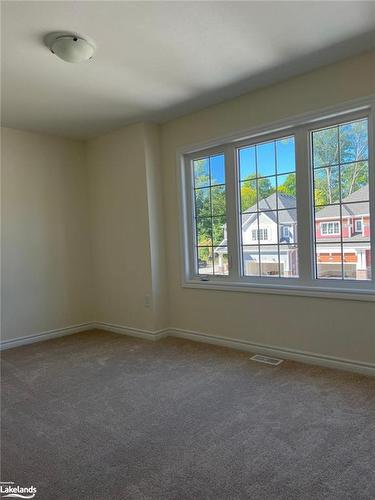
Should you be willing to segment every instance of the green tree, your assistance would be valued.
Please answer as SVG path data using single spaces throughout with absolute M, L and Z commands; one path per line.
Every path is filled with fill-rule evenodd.
M 279 185 L 278 188 L 279 192 L 283 193 L 287 195 L 295 197 L 296 195 L 296 191 L 295 174 L 292 173 L 288 175 L 287 176 L 283 184 Z
M 258 192 L 259 200 L 266 198 L 275 192 L 275 189 L 270 182 L 269 178 L 264 178 L 258 179 L 258 183 L 256 182 L 256 178 L 254 174 L 252 174 L 245 179 L 241 186 L 241 206 L 242 212 L 244 212 L 256 204 L 257 200 L 257 188 Z

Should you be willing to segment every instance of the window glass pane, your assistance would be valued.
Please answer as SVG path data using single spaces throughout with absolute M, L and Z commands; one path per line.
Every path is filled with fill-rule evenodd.
M 316 277 L 323 279 L 336 279 L 365 280 L 370 279 L 371 254 L 370 241 L 370 219 L 368 173 L 368 146 L 367 119 L 363 119 L 338 125 L 312 133 L 313 139 L 313 166 L 337 162 L 337 166 L 331 167 L 317 168 L 313 169 L 314 187 L 315 219 L 315 247 Z
M 324 168 L 319 168 L 314 171 L 314 197 L 316 205 L 324 205 L 336 203 L 340 201 L 340 171 L 339 167 L 328 167 Z
M 368 202 L 362 202 L 360 203 L 350 203 L 342 205 L 342 226 L 343 240 L 347 242 L 350 241 L 370 241 L 370 210 Z
M 221 185 L 222 186 L 212 186 L 211 191 L 212 215 L 225 215 L 226 211 L 226 203 L 225 190 L 225 186 Z
M 243 265 L 243 272 L 245 276 L 259 276 L 260 272 L 259 259 L 259 249 L 258 245 L 254 246 L 247 245 L 242 247 Z
M 212 235 L 211 218 L 205 218 L 199 219 L 199 217 L 196 221 L 197 244 L 200 246 L 201 245 L 208 246 L 212 246 Z
M 193 161 L 194 178 L 194 188 L 207 186 L 210 184 L 209 165 L 209 158 L 201 159 Z
M 205 217 L 211 217 L 211 201 L 210 188 L 200 188 L 195 190 L 195 199 L 196 217 L 200 218 Z
M 213 274 L 213 254 L 212 247 L 197 247 L 198 267 L 198 273 L 202 275 L 209 274 Z
M 368 172 L 368 162 L 362 161 L 360 162 L 352 163 L 341 166 L 341 199 L 344 201 L 350 201 L 349 197 L 353 198 L 353 195 L 356 199 L 352 201 L 365 201 L 369 199 L 369 189 L 368 185 L 369 181 Z
M 258 229 L 257 238 L 261 244 L 263 242 L 266 243 L 277 243 L 277 221 L 278 215 L 276 211 L 269 211 L 265 212 L 258 213 Z M 252 228 L 255 229 L 255 227 Z
M 225 168 L 224 155 L 220 154 L 222 155 L 217 155 L 210 158 L 211 185 L 222 184 L 226 183 L 225 182 Z
M 227 275 L 229 274 L 228 265 L 228 251 L 227 247 L 223 246 L 221 246 L 214 249 L 214 271 L 215 275 Z
M 371 274 L 370 255 L 371 249 L 369 241 L 368 243 L 356 243 L 355 245 L 352 243 L 344 243 L 343 246 L 344 263 L 343 267 L 344 279 L 359 280 L 371 280 Z
M 278 210 L 278 221 L 279 239 L 279 243 L 290 244 L 297 244 L 297 210 L 292 208 L 284 210 Z
M 290 203 L 292 201 L 295 207 L 296 193 L 296 173 L 290 173 L 285 175 L 279 175 L 277 178 L 277 185 L 278 193 L 286 196 L 291 197 Z
M 333 241 L 341 242 L 341 210 L 340 205 L 329 205 L 327 206 L 320 206 L 316 208 L 315 213 L 315 234 L 316 242 Z
M 313 132 L 312 136 L 313 152 L 313 164 L 315 168 L 324 166 L 337 165 L 339 160 L 338 127 L 331 127 Z
M 366 119 L 344 124 L 339 126 L 340 148 L 340 163 L 353 162 L 368 159 L 368 148 L 367 125 L 367 119 Z
M 242 215 L 241 214 L 242 226 L 241 224 L 242 230 L 242 241 L 243 245 L 252 245 L 257 242 L 257 232 L 254 233 L 254 229 L 256 232 L 258 229 L 258 213 L 247 213 Z
M 297 246 L 295 245 L 282 244 L 279 246 L 280 264 L 280 276 L 285 277 L 294 277 L 292 278 L 298 277 L 298 259 Z
M 240 181 L 241 219 L 241 237 L 243 272 L 245 276 L 298 277 L 297 222 L 296 199 L 296 176 L 294 171 L 295 167 L 294 137 L 288 137 L 255 145 L 256 149 L 257 175 L 245 181 Z M 281 175 L 269 175 L 276 172 L 276 156 L 277 158 L 277 172 L 281 171 Z
M 343 279 L 342 268 L 342 249 L 340 243 L 335 243 L 323 244 L 321 243 L 316 245 L 316 273 L 318 278 L 323 279 Z
M 214 217 L 213 219 L 212 217 L 213 239 L 213 245 L 215 246 L 220 245 L 224 245 L 227 243 L 226 240 L 226 218 L 224 217 Z
M 254 177 L 254 179 L 250 179 L 245 181 L 240 182 L 240 187 L 241 209 L 242 213 L 247 212 L 253 212 L 257 210 L 257 181 Z
M 225 163 L 224 154 L 218 154 L 203 159 L 195 160 L 193 164 L 194 188 L 195 224 L 195 232 L 196 272 L 199 274 L 226 274 L 228 270 L 227 262 L 224 268 L 223 252 L 219 250 L 219 255 L 215 257 L 215 249 L 219 246 L 225 246 L 226 262 L 228 261 L 227 253 L 226 216 L 226 197 L 225 174 Z M 217 263 L 215 268 L 216 259 Z
M 241 181 L 249 179 L 256 176 L 256 166 L 255 151 L 255 147 L 245 147 L 247 148 L 242 148 L 238 150 L 239 173 Z
M 263 143 L 256 146 L 257 171 L 257 176 L 259 177 L 275 175 L 275 140 L 270 142 Z
M 260 266 L 261 276 L 279 277 L 280 273 L 279 272 L 279 250 L 277 245 L 268 245 L 266 246 L 260 246 Z
M 276 194 L 276 176 L 271 177 L 263 178 L 257 180 L 258 202 L 258 210 L 268 210 L 277 209 L 277 202 L 278 200 Z
M 288 137 L 276 141 L 276 149 L 277 171 L 278 174 L 287 173 L 295 171 L 295 152 L 294 137 Z

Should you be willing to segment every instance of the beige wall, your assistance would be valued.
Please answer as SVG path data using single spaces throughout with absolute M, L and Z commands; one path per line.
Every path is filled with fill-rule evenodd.
M 248 94 L 164 124 L 161 131 L 165 210 L 170 325 L 174 327 L 286 348 L 302 350 L 366 362 L 373 362 L 375 358 L 375 303 L 312 298 L 189 289 L 181 288 L 180 252 L 177 181 L 176 152 L 182 147 L 230 134 L 238 130 L 259 126 L 281 119 L 375 93 L 375 51 Z
M 84 143 L 76 141 L 2 128 L 2 339 L 7 340 L 91 321 L 90 251 L 88 225 L 87 171 L 84 159 Z
M 158 173 L 159 167 L 159 140 L 157 127 L 150 125 L 137 124 L 87 142 L 87 160 L 90 171 L 91 226 L 93 249 L 93 271 L 96 292 L 95 309 L 96 313 L 95 320 L 119 325 L 152 330 L 160 328 L 164 325 L 165 305 L 165 285 L 163 261 L 164 253 L 161 247 L 163 243 L 163 235 L 160 227 L 161 211 L 161 202 Z M 149 297 L 149 307 L 146 307 L 146 297 Z
M 154 329 L 160 329 L 165 328 L 168 324 L 167 283 L 166 255 L 165 244 L 164 207 L 162 195 L 162 180 L 160 150 L 160 127 L 154 124 L 144 124 L 144 138 L 145 160 L 147 192 L 148 206 L 151 270 L 152 290 L 152 306 L 154 314 Z

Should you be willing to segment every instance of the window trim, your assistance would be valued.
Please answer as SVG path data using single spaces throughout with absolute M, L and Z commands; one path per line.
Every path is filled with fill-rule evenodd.
M 203 144 L 181 148 L 177 153 L 179 173 L 181 220 L 182 264 L 182 287 L 269 293 L 285 293 L 291 295 L 299 295 L 348 298 L 352 300 L 375 300 L 375 242 L 372 240 L 372 281 L 343 280 L 342 282 L 312 278 L 314 270 L 312 200 L 310 164 L 311 158 L 311 131 L 331 125 L 336 125 L 341 122 L 367 117 L 369 129 L 369 165 L 370 213 L 374 213 L 374 146 L 373 142 L 375 95 L 351 102 L 279 121 L 259 128 L 241 132 Z M 297 199 L 297 213 L 302 210 L 307 216 L 298 219 L 299 249 L 300 276 L 297 283 L 296 278 L 272 277 L 243 277 L 240 272 L 240 249 L 238 233 L 230 235 L 229 228 L 238 228 L 238 206 L 233 207 L 233 200 L 237 204 L 238 199 L 233 192 L 233 188 L 237 189 L 237 172 L 234 168 L 236 148 L 291 135 L 295 135 L 296 153 L 296 164 L 301 163 L 307 166 L 305 176 L 301 176 L 301 166 L 297 176 L 297 190 L 300 200 Z M 228 245 L 230 272 L 229 276 L 209 276 L 208 281 L 202 277 L 191 274 L 191 261 L 190 254 L 192 249 L 190 216 L 193 212 L 189 208 L 189 197 L 192 192 L 186 172 L 186 162 L 213 153 L 224 152 L 226 159 L 227 206 L 228 232 Z M 371 234 L 375 234 L 375 215 L 371 219 Z M 301 186 L 304 182 L 306 196 L 301 196 Z M 300 224 L 302 218 L 304 223 Z

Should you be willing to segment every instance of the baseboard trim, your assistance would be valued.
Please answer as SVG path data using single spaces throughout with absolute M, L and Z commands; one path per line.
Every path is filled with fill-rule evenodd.
M 94 328 L 95 328 L 111 332 L 135 337 L 149 340 L 154 341 L 159 340 L 167 336 L 168 329 L 156 330 L 149 330 L 136 328 L 103 322 L 94 322 Z
M 103 322 L 90 322 L 48 331 L 37 334 L 0 342 L 0 350 L 3 350 L 29 344 L 54 338 L 73 334 L 94 329 L 99 329 L 119 334 L 155 341 L 168 337 L 184 338 L 193 341 L 216 345 L 259 354 L 269 355 L 304 363 L 330 368 L 354 372 L 366 375 L 375 376 L 375 364 L 359 362 L 353 360 L 322 355 L 306 351 L 290 349 L 248 341 L 213 335 L 200 332 L 176 328 L 169 328 L 158 330 L 149 330 Z
M 373 376 L 375 376 L 375 364 L 358 362 L 353 360 L 322 355 L 305 351 L 283 348 L 241 340 L 232 339 L 225 337 L 211 335 L 200 332 L 193 331 L 176 328 L 169 328 L 165 335 L 179 338 L 183 338 L 191 340 L 235 349 L 254 353 L 275 356 L 281 358 L 314 365 L 358 373 Z
M 0 350 L 3 350 L 30 344 L 51 339 L 55 338 L 69 335 L 89 330 L 94 328 L 94 323 L 88 322 L 66 327 L 50 330 L 36 334 L 20 337 L 15 339 L 5 340 L 0 342 Z

